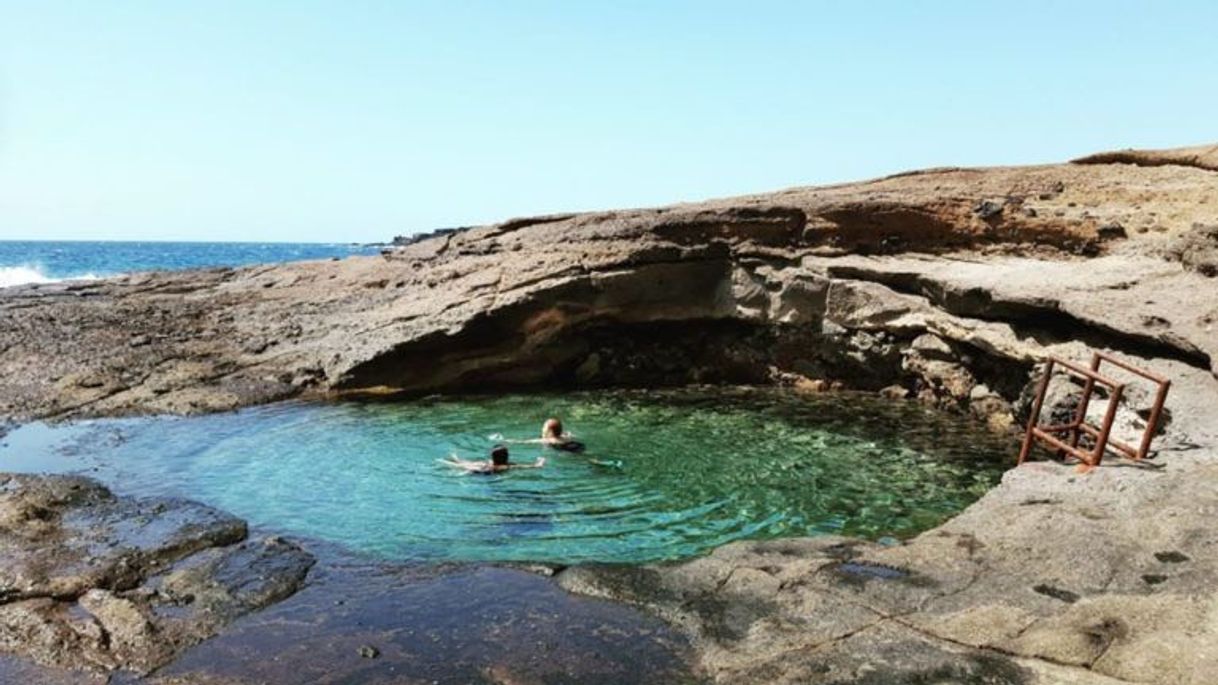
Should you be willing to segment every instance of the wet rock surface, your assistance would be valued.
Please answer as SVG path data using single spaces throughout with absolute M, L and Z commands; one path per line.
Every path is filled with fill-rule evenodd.
M 418 568 L 380 565 L 359 559 L 323 558 L 309 587 L 288 600 L 239 621 L 222 634 L 184 653 L 178 660 L 155 675 L 151 682 L 317 683 L 543 683 L 560 682 L 614 685 L 699 682 L 688 669 L 688 641 L 660 620 L 619 604 L 567 594 L 545 576 L 513 569 L 489 567 Z
M 983 417 L 996 431 L 1012 431 L 1026 416 L 1037 365 L 1049 353 L 1085 363 L 1092 349 L 1106 350 L 1173 379 L 1153 460 L 1137 465 L 1112 457 L 1089 475 L 1049 461 L 1013 469 L 998 488 L 944 526 L 894 546 L 828 538 L 730 545 L 703 559 L 673 566 L 571 568 L 555 576 L 565 589 L 645 606 L 690 634 L 700 673 L 724 683 L 1218 683 L 1218 547 L 1212 522 L 1218 510 L 1218 294 L 1212 274 L 1212 226 L 1218 225 L 1218 176 L 1209 164 L 1212 148 L 1099 155 L 1076 164 L 1018 168 L 929 170 L 871 181 L 651 209 L 538 217 L 438 234 L 371 258 L 160 274 L 4 290 L 0 298 L 0 421 L 129 413 L 213 411 L 290 397 L 412 394 L 477 389 L 713 382 L 781 382 L 814 392 L 850 386 Z M 61 534 L 64 548 L 52 560 L 21 542 L 5 543 L 6 624 L 20 627 L 16 648 L 128 663 L 140 668 L 169 658 L 146 646 L 162 621 L 138 591 L 153 576 L 156 596 L 195 596 L 202 605 L 241 608 L 285 594 L 277 583 L 234 589 L 221 580 L 247 564 L 218 559 L 237 531 L 219 514 L 189 531 L 159 523 L 158 542 L 116 555 L 69 517 L 46 522 L 40 510 L 96 501 L 99 512 L 115 506 L 83 482 L 13 504 L 0 518 L 17 536 Z M 417 662 L 372 636 L 342 641 L 334 638 L 334 662 L 369 670 Z M 1117 437 L 1132 441 L 1144 427 L 1151 394 L 1134 384 L 1118 414 Z M 1080 386 L 1056 378 L 1047 411 L 1068 414 Z M 113 648 L 63 650 L 64 639 L 99 645 L 108 621 L 117 630 Z M 244 676 L 208 670 L 201 661 L 179 677 L 219 682 Z M 326 622 L 329 613 L 315 603 L 294 620 Z M 489 669 L 477 677 L 501 683 L 516 676 Z M 375 659 L 358 654 L 365 644 L 380 651 Z
M 208 637 L 239 616 L 289 596 L 300 587 L 314 558 L 292 542 L 274 538 L 248 540 L 244 522 L 201 504 L 178 499 L 118 497 L 94 481 L 79 477 L 0 474 L 0 650 L 24 656 L 44 665 L 81 669 L 150 671 L 170 661 L 179 651 Z
M 370 560 L 323 552 L 306 588 L 269 608 L 240 618 L 207 641 L 186 649 L 171 663 L 148 675 L 48 667 L 0 652 L 0 682 L 29 683 L 193 684 L 202 683 L 293 685 L 297 683 L 422 683 L 435 684 L 497 683 L 684 684 L 704 681 L 690 669 L 688 640 L 660 620 L 616 603 L 567 594 L 547 577 L 519 570 L 486 567 L 418 568 L 382 565 Z
M 0 682 L 43 683 L 403 683 L 685 683 L 696 682 L 686 639 L 660 620 L 620 604 L 575 596 L 556 586 L 549 566 L 528 570 L 498 567 L 387 564 L 314 541 L 309 550 L 274 535 L 247 540 L 244 523 L 198 504 L 177 500 L 140 500 L 116 496 L 90 479 L 61 476 L 0 476 L 0 565 L 7 573 L 0 588 L 20 587 L 0 603 Z

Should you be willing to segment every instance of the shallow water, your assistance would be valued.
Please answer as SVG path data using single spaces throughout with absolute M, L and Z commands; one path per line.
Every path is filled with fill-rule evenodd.
M 1012 447 L 959 417 L 928 411 L 918 405 L 847 394 L 804 396 L 763 389 L 687 389 L 674 391 L 602 391 L 571 394 L 437 399 L 395 404 L 286 404 L 206 417 L 103 420 L 51 427 L 38 424 L 21 427 L 0 440 L 0 470 L 90 473 L 123 493 L 183 495 L 228 510 L 260 527 L 322 539 L 394 560 L 508 560 L 565 563 L 588 561 L 638 562 L 694 556 L 731 540 L 838 533 L 875 539 L 907 537 L 934 526 L 969 504 L 997 482 Z M 436 461 L 450 452 L 475 459 L 492 446 L 491 433 L 534 438 L 543 418 L 557 414 L 588 448 L 584 454 L 561 453 L 538 445 L 512 445 L 513 462 L 527 463 L 544 454 L 546 467 L 492 476 L 465 475 Z

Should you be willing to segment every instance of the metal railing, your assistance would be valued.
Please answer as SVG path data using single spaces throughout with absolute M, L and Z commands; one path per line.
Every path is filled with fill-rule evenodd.
M 1093 352 L 1090 368 L 1056 357 L 1048 357 L 1032 409 L 1017 464 L 1022 464 L 1027 458 L 1036 439 L 1056 449 L 1059 454 L 1067 454 L 1090 466 L 1099 466 L 1106 450 L 1111 448 L 1135 460 L 1141 460 L 1147 457 L 1152 439 L 1157 431 L 1170 383 L 1168 379 L 1101 352 Z M 1136 448 L 1111 436 L 1111 431 L 1126 385 L 1101 373 L 1104 362 L 1155 383 L 1159 387 L 1140 442 Z M 1070 423 L 1051 425 L 1040 425 L 1040 416 L 1053 372 L 1058 366 L 1072 375 L 1084 379 L 1083 392 Z M 1087 422 L 1087 412 L 1097 384 L 1108 388 L 1108 404 L 1099 427 Z M 1079 447 L 1083 434 L 1095 442 L 1090 450 Z

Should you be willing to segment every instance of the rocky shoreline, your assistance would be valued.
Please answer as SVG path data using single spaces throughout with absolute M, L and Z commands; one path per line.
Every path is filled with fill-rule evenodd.
M 287 540 L 265 532 L 251 540 L 243 522 L 206 506 L 182 500 L 120 497 L 90 479 L 73 476 L 0 475 L 0 584 L 15 591 L 0 600 L 0 683 L 149 683 L 154 685 L 327 682 L 532 683 L 563 676 L 591 683 L 689 682 L 687 642 L 659 620 L 618 604 L 571 595 L 552 583 L 552 569 L 459 564 L 394 564 L 314 540 Z
M 374 257 L 246 268 L 135 275 L 111 280 L 13 288 L 0 293 L 0 422 L 162 412 L 207 412 L 294 397 L 405 396 L 444 391 L 724 382 L 785 383 L 813 392 L 840 386 L 911 398 L 984 418 L 995 430 L 1010 431 L 1022 421 L 1036 364 L 1048 353 L 1083 360 L 1091 348 L 1111 351 L 1174 379 L 1156 459 L 1140 467 L 1116 461 L 1084 477 L 1050 462 L 1010 471 L 1001 485 L 949 523 L 895 548 L 827 538 L 733 545 L 686 564 L 636 568 L 578 567 L 557 574 L 563 588 L 645 606 L 683 628 L 693 638 L 698 668 L 716 682 L 894 683 L 935 681 L 1035 683 L 1218 682 L 1218 535 L 1210 522 L 1218 509 L 1218 379 L 1218 229 L 1218 174 L 1208 164 L 1213 147 L 1178 151 L 1115 153 L 1042 167 L 928 170 L 873 181 L 653 209 L 539 217 L 438 235 Z M 1132 434 L 1144 426 L 1148 394 L 1134 391 L 1117 429 Z M 1053 402 L 1069 403 L 1071 387 L 1057 388 Z
M 237 618 L 291 595 L 300 587 L 315 559 L 297 545 L 274 536 L 250 541 L 245 522 L 201 504 L 183 500 L 117 496 L 93 480 L 76 476 L 0 475 L 0 650 L 20 653 L 46 665 L 82 669 L 126 669 L 146 674 L 170 662 L 180 651 L 209 638 Z

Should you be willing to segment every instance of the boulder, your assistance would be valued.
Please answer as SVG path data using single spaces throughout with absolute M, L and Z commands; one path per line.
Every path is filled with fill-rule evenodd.
M 245 522 L 207 506 L 181 499 L 119 497 L 95 481 L 81 477 L 0 474 L 0 650 L 31 658 L 45 665 L 79 669 L 124 669 L 147 673 L 172 660 L 181 650 L 212 635 L 235 618 L 288 597 L 302 585 L 314 558 L 298 546 L 279 537 L 249 542 Z

